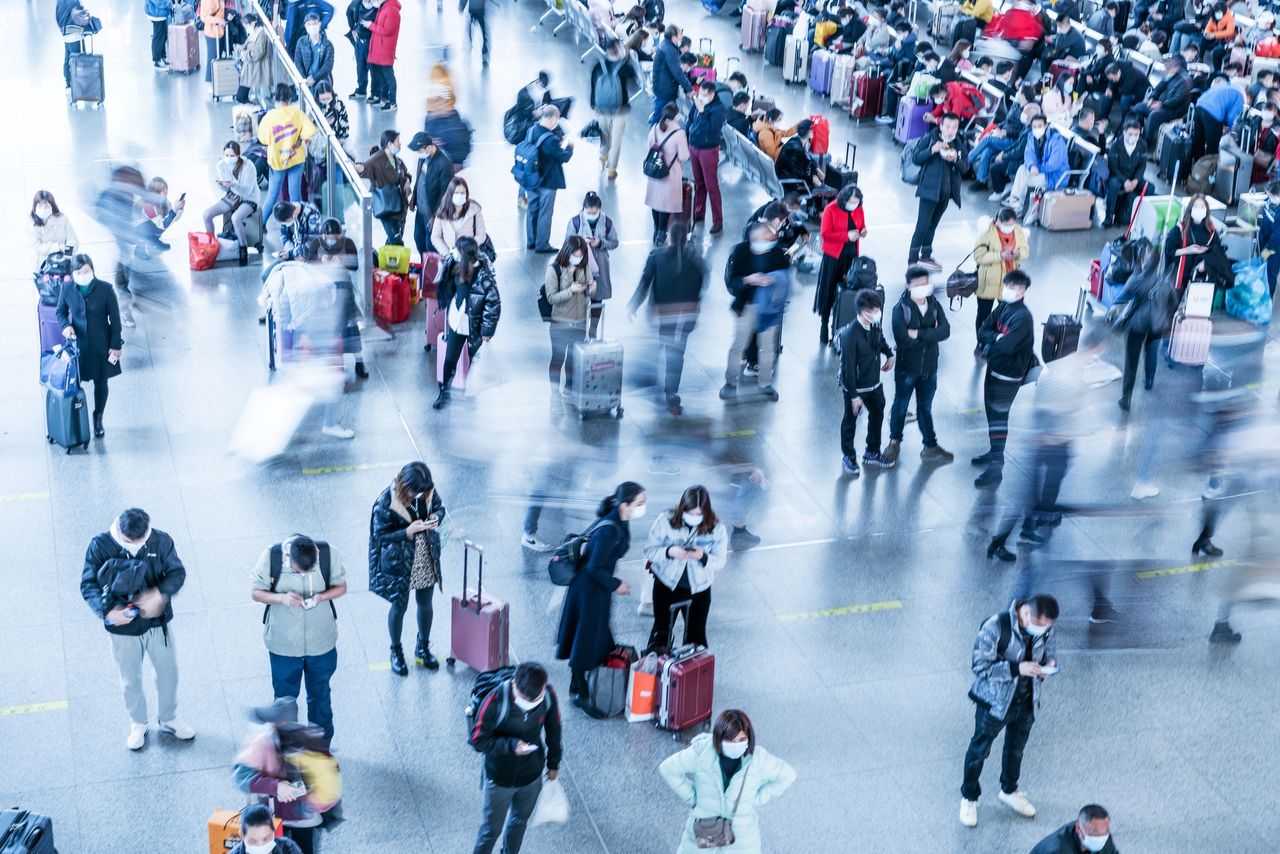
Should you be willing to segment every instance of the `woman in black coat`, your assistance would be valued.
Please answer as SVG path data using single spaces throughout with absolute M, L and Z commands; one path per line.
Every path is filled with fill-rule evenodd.
M 415 659 L 417 664 L 431 670 L 438 670 L 439 662 L 429 651 L 429 638 L 433 616 L 433 588 L 442 587 L 440 523 L 445 519 L 445 509 L 428 468 L 422 461 L 405 464 L 388 488 L 384 489 L 372 508 L 369 543 L 369 590 L 392 603 L 388 618 L 391 669 L 396 675 L 407 676 L 408 670 L 400 641 L 411 588 L 417 604 L 417 623 L 418 631 Z
M 1150 391 L 1153 387 L 1161 339 L 1167 334 L 1175 302 L 1173 290 L 1174 272 L 1164 269 L 1159 250 L 1149 243 L 1112 309 L 1124 319 L 1116 324 L 1126 333 L 1126 344 L 1121 397 L 1118 404 L 1122 410 L 1129 411 L 1132 392 L 1135 384 L 1139 358 L 1144 359 L 1144 388 Z
M 574 704 L 593 717 L 603 717 L 590 701 L 587 673 L 602 664 L 615 646 L 610 626 L 612 594 L 629 595 L 630 585 L 614 576 L 617 562 L 628 550 L 630 543 L 629 521 L 643 517 L 646 510 L 646 493 L 641 485 L 628 481 L 619 485 L 613 494 L 603 500 L 597 512 L 598 520 L 590 530 L 586 547 L 586 564 L 568 587 L 559 628 L 557 658 L 568 660 L 572 675 L 570 690 Z
M 1227 257 L 1222 237 L 1214 225 L 1206 196 L 1201 193 L 1192 196 L 1186 206 L 1180 224 L 1167 234 L 1164 246 L 1166 267 L 1176 269 L 1176 287 L 1181 293 L 1188 283 L 1196 281 L 1212 281 L 1217 289 L 1226 289 L 1234 284 L 1231 261 Z
M 55 311 L 65 339 L 74 339 L 79 347 L 79 369 L 81 381 L 93 382 L 94 387 L 93 426 L 95 438 L 104 437 L 103 416 L 108 396 L 108 379 L 121 374 L 122 328 L 117 297 L 111 285 L 96 277 L 92 260 L 87 254 L 75 254 L 71 261 L 71 281 L 64 283 Z
M 449 402 L 451 386 L 464 343 L 471 359 L 475 358 L 482 343 L 489 341 L 495 332 L 501 310 L 501 301 L 492 267 L 479 251 L 479 246 L 473 238 L 463 236 L 456 241 L 456 256 L 451 253 L 441 270 L 437 287 L 438 304 L 445 313 L 445 338 L 443 378 L 433 409 L 441 409 Z M 459 332 L 458 328 L 466 328 L 466 333 Z

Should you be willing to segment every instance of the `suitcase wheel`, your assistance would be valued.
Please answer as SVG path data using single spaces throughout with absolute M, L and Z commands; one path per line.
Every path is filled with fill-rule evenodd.
M 446 660 L 446 667 L 451 670 L 455 668 L 456 662 L 456 658 L 450 655 Z
M 616 410 L 614 415 L 615 419 L 622 419 L 624 411 L 622 407 L 618 406 Z
M 47 438 L 48 443 L 52 445 L 55 441 L 53 437 L 49 436 L 45 437 Z

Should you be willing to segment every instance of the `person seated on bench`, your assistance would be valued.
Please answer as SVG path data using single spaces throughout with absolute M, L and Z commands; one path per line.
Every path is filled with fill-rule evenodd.
M 815 162 L 809 151 L 811 142 L 813 123 L 808 119 L 803 119 L 796 126 L 795 133 L 782 147 L 775 162 L 775 174 L 785 189 L 789 183 L 796 189 L 802 188 L 806 192 L 811 192 L 822 185 L 825 172 Z
M 783 112 L 775 107 L 767 112 L 755 122 L 752 129 L 755 135 L 755 141 L 758 147 L 776 161 L 785 140 L 797 133 L 798 124 L 784 130 L 778 126 Z
M 732 104 L 726 119 L 727 124 L 746 138 L 750 138 L 754 118 L 751 112 L 751 94 L 745 91 L 739 91 L 733 95 Z

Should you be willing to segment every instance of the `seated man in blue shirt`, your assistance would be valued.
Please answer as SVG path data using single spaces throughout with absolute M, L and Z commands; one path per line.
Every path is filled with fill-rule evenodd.
M 1207 154 L 1217 154 L 1223 133 L 1230 129 L 1244 112 L 1246 96 L 1236 87 L 1231 85 L 1224 74 L 1214 74 L 1208 90 L 1197 100 L 1194 112 L 1190 158 L 1192 162 Z

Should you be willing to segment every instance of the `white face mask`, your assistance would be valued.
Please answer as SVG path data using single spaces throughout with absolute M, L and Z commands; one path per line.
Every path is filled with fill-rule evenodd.
M 1108 835 L 1094 836 L 1084 835 L 1081 839 L 1081 844 L 1088 852 L 1101 852 L 1108 842 L 1109 834 Z
M 77 271 L 72 274 L 72 278 L 75 284 L 83 286 L 89 284 L 93 279 L 93 273 L 84 273 Z
M 751 241 L 751 251 L 756 254 L 762 254 L 771 250 L 776 246 L 776 241 Z
M 516 706 L 525 712 L 531 711 L 541 705 L 544 699 L 540 696 L 537 700 L 529 700 L 513 691 L 513 699 Z
M 40 204 L 35 207 L 35 212 L 38 217 L 43 220 L 47 220 L 52 214 L 52 207 L 47 204 Z
M 1018 301 L 1020 299 L 1020 295 L 1016 289 L 1009 287 L 1004 287 L 1002 290 L 1001 298 L 1003 302 L 1010 303 Z
M 882 313 L 878 311 L 868 315 L 868 320 L 871 326 L 876 326 L 880 325 L 882 317 Z
M 468 198 L 466 193 L 454 193 L 452 196 L 452 201 L 455 207 L 460 207 L 466 204 Z
M 910 294 L 913 300 L 918 302 L 926 300 L 933 292 L 933 286 L 927 284 L 910 288 Z
M 234 165 L 238 160 L 238 156 L 233 154 L 224 154 L 224 161 L 230 165 Z
M 1026 629 L 1027 633 L 1033 637 L 1038 638 L 1046 634 L 1051 627 L 1047 625 L 1043 626 L 1028 622 Z
M 1191 212 L 1191 219 L 1196 223 L 1201 223 L 1207 218 L 1207 210 L 1202 207 L 1194 207 Z
M 735 759 L 739 759 L 744 756 L 749 746 L 749 741 L 745 740 L 741 741 L 724 741 L 721 745 L 721 752 L 726 758 Z
M 1002 223 L 997 225 L 998 230 L 1002 233 L 1009 234 L 1013 232 L 1015 228 L 1015 224 L 1010 223 L 1008 224 Z
M 647 504 L 641 504 L 637 506 L 633 506 L 629 518 L 632 519 L 639 519 L 644 517 L 647 512 Z
M 945 102 L 945 96 L 935 96 L 933 99 L 934 103 L 940 105 Z
M 252 845 L 246 842 L 244 843 L 244 847 L 246 854 L 270 854 L 276 850 L 275 841 L 273 840 L 260 845 Z
M 313 25 L 307 25 L 305 29 L 310 36 L 314 39 L 320 32 L 320 26 L 317 24 Z
M 686 525 L 692 528 L 696 528 L 702 524 L 704 518 L 702 514 L 683 513 L 683 520 Z
M 1130 151 L 1136 148 L 1140 137 L 1127 135 L 1124 138 L 1124 146 Z
M 844 205 L 845 210 L 851 212 L 855 210 L 859 207 L 859 201 L 852 199 Z
M 1036 140 L 1040 140 L 1044 138 L 1046 134 L 1046 128 L 1032 128 L 1032 135 Z
M 569 259 L 571 266 L 576 267 L 580 266 L 583 261 L 585 256 L 581 254 L 572 254 Z

